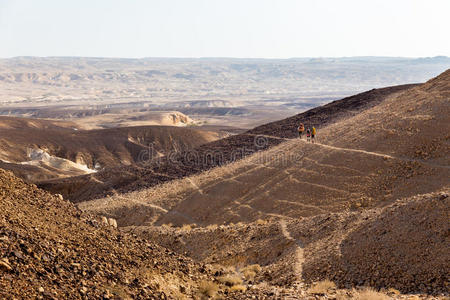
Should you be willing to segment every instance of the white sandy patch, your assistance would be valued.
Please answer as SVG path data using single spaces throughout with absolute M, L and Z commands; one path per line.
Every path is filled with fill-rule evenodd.
M 66 159 L 53 156 L 41 149 L 32 149 L 29 153 L 30 160 L 25 162 L 20 163 L 24 165 L 29 165 L 40 166 L 43 164 L 61 170 L 66 170 L 75 169 L 80 170 L 88 174 L 90 173 L 94 173 L 97 171 L 87 167 L 87 166 L 82 164 L 76 163 Z

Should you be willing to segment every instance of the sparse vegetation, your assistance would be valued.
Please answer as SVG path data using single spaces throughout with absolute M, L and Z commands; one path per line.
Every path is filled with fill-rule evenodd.
M 245 292 L 247 290 L 246 286 L 242 285 L 237 285 L 233 286 L 229 289 L 232 291 Z
M 330 290 L 335 289 L 336 287 L 335 283 L 329 280 L 322 280 L 324 281 L 317 282 L 312 285 L 308 290 L 308 293 L 313 294 L 325 294 Z
M 250 270 L 244 270 L 243 273 L 245 280 L 250 281 L 251 281 L 255 278 L 256 274 L 254 271 Z
M 209 281 L 201 281 L 198 286 L 200 294 L 207 297 L 214 297 L 217 293 L 219 290 L 219 285 L 213 282 Z
M 241 269 L 241 271 L 244 276 L 245 280 L 250 281 L 254 280 L 255 276 L 262 270 L 261 266 L 257 264 L 253 264 L 245 267 Z
M 243 281 L 240 276 L 239 276 L 235 274 L 230 274 L 228 275 L 222 276 L 218 278 L 219 282 L 220 282 L 230 287 L 232 287 L 236 285 L 240 285 L 244 282 Z
M 184 224 L 181 228 L 181 230 L 187 232 L 191 231 L 193 227 L 191 226 L 193 225 L 188 224 Z
M 173 224 L 171 223 L 166 223 L 168 224 L 163 224 L 160 226 L 167 228 L 172 228 L 173 226 Z
M 387 293 L 398 295 L 402 294 L 401 293 L 400 291 L 394 288 L 389 288 L 387 291 Z
M 209 225 L 205 228 L 209 230 L 214 230 L 218 228 L 218 225 L 216 224 L 212 224 L 210 225 Z
M 258 225 L 263 225 L 267 223 L 267 221 L 265 220 L 259 219 L 254 222 Z
M 371 288 L 366 288 L 364 289 L 359 291 L 355 291 L 353 298 L 357 300 L 388 300 L 391 298 L 390 297 L 386 295 Z
M 250 270 L 256 273 L 257 273 L 261 272 L 262 268 L 259 264 L 251 264 L 253 265 L 249 265 L 242 269 L 245 270 Z

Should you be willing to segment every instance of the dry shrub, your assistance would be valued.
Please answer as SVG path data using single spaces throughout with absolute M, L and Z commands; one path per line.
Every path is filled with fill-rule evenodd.
M 257 264 L 253 264 L 245 267 L 241 269 L 241 271 L 244 276 L 245 280 L 250 281 L 248 280 L 253 280 L 258 273 L 262 270 L 261 266 Z
M 235 273 L 236 268 L 235 267 L 231 265 L 226 265 L 228 266 L 221 266 L 222 269 L 224 273 Z
M 254 271 L 250 270 L 243 270 L 242 272 L 244 276 L 244 279 L 248 281 L 252 281 L 256 276 L 256 273 Z
M 394 288 L 389 288 L 387 291 L 387 293 L 398 295 L 402 294 L 401 293 L 400 291 Z
M 349 296 L 347 292 L 342 290 L 338 290 L 336 293 L 336 300 L 349 300 L 354 298 L 350 296 Z
M 206 228 L 206 229 L 211 230 L 215 230 L 219 227 L 218 226 L 217 224 L 210 224 L 212 225 L 208 225 Z
M 247 286 L 241 285 L 235 285 L 231 287 L 230 290 L 232 291 L 245 292 L 247 288 L 245 287 Z
M 355 291 L 354 295 L 354 299 L 359 300 L 388 300 L 391 298 L 390 297 L 386 295 L 371 288 L 366 288 L 364 289 L 359 291 Z
M 308 290 L 308 293 L 313 294 L 326 294 L 329 290 L 333 289 L 337 288 L 336 287 L 335 283 L 329 280 L 322 280 L 324 281 L 317 282 L 312 285 Z
M 184 231 L 188 232 L 192 230 L 192 226 L 189 224 L 184 224 L 181 228 L 182 231 Z
M 353 200 L 352 201 L 350 205 L 350 208 L 354 210 L 365 208 L 371 207 L 374 201 L 372 198 L 368 197 L 361 197 L 361 198 Z
M 219 290 L 219 286 L 215 283 L 210 281 L 202 281 L 201 283 L 200 281 L 198 288 L 200 293 L 204 296 L 210 297 L 214 297 Z
M 267 223 L 267 221 L 261 219 L 257 219 L 259 220 L 256 220 L 256 224 L 259 225 L 263 225 Z
M 230 287 L 237 285 L 241 285 L 243 283 L 242 279 L 238 276 L 234 274 L 232 274 L 228 275 L 222 276 L 218 278 L 219 282 L 220 282 Z
M 249 265 L 242 269 L 245 270 L 250 270 L 256 273 L 257 273 L 261 272 L 262 268 L 259 264 L 251 264 L 253 265 Z

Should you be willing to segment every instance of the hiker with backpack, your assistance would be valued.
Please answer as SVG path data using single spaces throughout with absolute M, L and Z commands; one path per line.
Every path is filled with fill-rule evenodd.
M 309 127 L 306 131 L 307 142 L 310 142 L 311 138 L 311 131 Z
M 300 139 L 302 139 L 302 137 L 304 130 L 305 130 L 304 125 L 303 123 L 300 123 L 298 129 L 298 134 Z
M 313 125 L 311 133 L 311 139 L 312 143 L 316 143 L 315 142 L 316 129 Z

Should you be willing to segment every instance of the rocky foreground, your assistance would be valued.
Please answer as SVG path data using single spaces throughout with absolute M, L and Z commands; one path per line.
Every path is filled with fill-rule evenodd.
M 222 253 L 228 257 L 229 262 L 204 255 L 205 264 L 201 264 L 131 233 L 122 233 L 108 223 L 81 212 L 69 202 L 25 183 L 8 172 L 0 170 L 0 299 L 175 299 L 201 298 L 232 299 L 444 299 L 448 292 L 448 222 L 448 193 L 433 194 L 398 203 L 380 211 L 370 211 L 357 215 L 326 215 L 300 221 L 288 222 L 281 227 L 279 240 L 285 239 L 280 248 L 281 264 L 262 266 L 242 261 L 240 269 L 232 264 L 233 259 L 249 250 L 241 249 L 235 254 L 232 248 L 215 251 L 218 257 Z M 300 240 L 306 244 L 302 275 L 304 282 L 295 281 L 295 274 L 289 273 L 289 267 L 297 265 L 292 255 Z M 276 223 L 236 224 L 242 232 L 260 231 L 270 233 Z M 277 249 L 275 245 L 266 245 L 264 239 L 247 235 L 249 249 Z M 236 241 L 229 240 L 224 244 L 222 233 L 216 243 L 206 235 L 203 240 L 208 242 L 208 249 L 215 249 L 219 245 L 237 245 Z M 363 224 L 346 237 L 337 235 L 346 227 L 365 219 Z M 202 240 L 194 239 L 196 230 L 183 230 L 190 233 L 184 236 L 178 231 L 176 241 L 190 236 L 202 248 Z M 372 284 L 372 280 L 383 292 L 365 288 L 352 289 L 353 286 Z M 226 227 L 199 229 L 200 233 L 205 230 L 227 232 Z M 291 283 L 284 284 L 278 279 L 292 278 Z M 397 247 L 409 239 L 408 248 Z M 331 229 L 338 218 L 341 226 Z M 398 291 L 415 292 L 421 293 L 405 295 Z M 263 258 L 265 252 L 261 250 L 259 259 Z M 323 278 L 331 278 L 335 283 Z
M 159 299 L 181 295 L 192 295 L 197 292 L 194 283 L 208 277 L 205 270 L 190 260 L 149 242 L 121 233 L 111 226 L 104 224 L 99 220 L 83 214 L 70 203 L 30 185 L 26 184 L 11 174 L 0 169 L 0 298 L 5 299 L 42 297 L 47 299 L 112 298 L 148 298 L 155 297 Z

